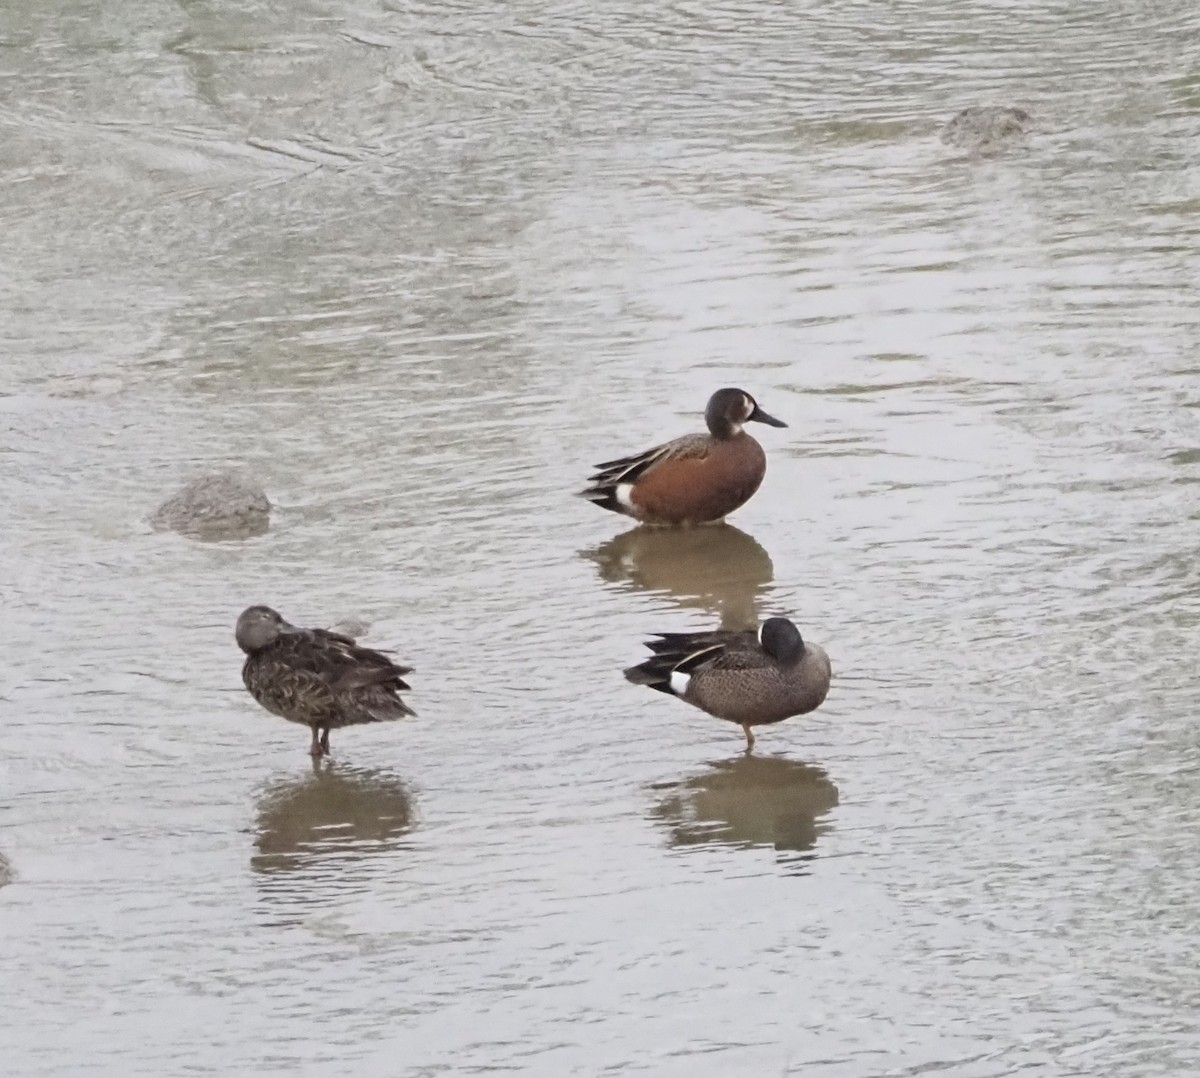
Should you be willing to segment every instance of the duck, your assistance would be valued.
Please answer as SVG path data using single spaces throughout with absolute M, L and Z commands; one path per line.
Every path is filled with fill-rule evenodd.
M 826 700 L 832 673 L 829 657 L 821 646 L 804 641 L 794 622 L 784 617 L 769 617 L 758 628 L 738 631 L 720 630 L 695 633 L 662 633 L 645 643 L 654 655 L 623 672 L 628 681 L 673 695 L 713 716 L 741 725 L 746 739 L 746 753 L 752 752 L 755 743 L 754 726 L 767 725 L 813 711 Z
M 664 527 L 720 524 L 728 514 L 745 504 L 760 486 L 766 471 L 766 455 L 761 445 L 742 428 L 749 421 L 783 429 L 788 424 L 764 412 L 750 394 L 739 388 L 721 388 L 711 395 L 704 414 L 709 433 L 686 435 L 634 455 L 598 464 L 582 496 L 605 509 L 628 516 L 646 525 Z
M 246 689 L 265 710 L 288 720 L 312 728 L 310 753 L 314 758 L 330 755 L 329 738 L 331 728 L 393 720 L 416 714 L 398 694 L 411 688 L 404 679 L 413 669 L 396 663 L 385 653 L 358 645 L 352 637 L 324 629 L 307 629 L 294 626 L 269 606 L 257 605 L 246 608 L 237 620 L 235 634 L 238 645 L 247 656 L 241 673 Z

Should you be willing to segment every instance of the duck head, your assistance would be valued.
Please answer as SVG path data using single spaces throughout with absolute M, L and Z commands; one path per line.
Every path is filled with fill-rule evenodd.
M 760 627 L 758 635 L 759 642 L 764 652 L 780 663 L 787 665 L 795 662 L 804 655 L 805 647 L 800 632 L 789 619 L 781 617 L 773 617 L 765 620 Z
M 236 626 L 236 637 L 239 647 L 248 654 L 252 654 L 276 642 L 281 635 L 299 632 L 272 608 L 261 605 L 248 607 L 239 617 Z
M 752 421 L 761 422 L 774 427 L 787 427 L 786 423 L 764 412 L 750 394 L 738 388 L 724 388 L 714 392 L 707 405 L 705 415 L 707 427 L 713 436 L 720 439 L 732 437 L 741 432 L 744 423 Z

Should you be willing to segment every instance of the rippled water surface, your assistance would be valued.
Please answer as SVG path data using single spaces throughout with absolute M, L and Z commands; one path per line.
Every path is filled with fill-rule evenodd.
M 1200 216 L 1200 17 L 1193 2 L 663 3 L 140 0 L 10 0 L 0 8 L 0 581 L 6 631 L 0 682 L 0 1028 L 6 1074 L 650 1075 L 1182 1075 L 1200 1071 L 1200 739 L 1196 719 Z M 232 621 L 251 602 L 270 602 L 300 624 L 355 618 L 413 666 L 415 720 L 335 732 L 333 762 L 313 771 L 305 731 L 263 713 L 241 689 Z M 746 623 L 782 611 L 830 651 L 837 678 L 820 712 L 761 732 L 755 757 L 743 758 L 741 731 L 621 679 L 650 632 Z M 573 496 L 594 463 L 696 428 L 709 392 L 742 385 L 790 427 L 759 432 L 771 462 L 764 487 L 726 528 L 683 535 L 647 534 Z M 146 515 L 189 476 L 232 465 L 260 477 L 276 506 L 269 533 L 240 542 L 198 542 L 149 529 Z M 939 123 L 972 103 L 1020 104 L 1037 118 L 1025 143 L 993 156 L 967 156 L 938 141 Z

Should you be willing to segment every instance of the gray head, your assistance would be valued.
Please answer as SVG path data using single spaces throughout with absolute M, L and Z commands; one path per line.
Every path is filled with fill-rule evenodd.
M 740 432 L 744 423 L 752 421 L 761 422 L 774 427 L 786 427 L 787 424 L 763 412 L 751 395 L 738 388 L 723 388 L 714 393 L 707 404 L 705 416 L 709 431 L 717 438 L 728 438 Z
M 799 660 L 804 654 L 805 646 L 800 633 L 796 627 L 790 620 L 780 617 L 773 617 L 764 621 L 759 629 L 758 638 L 764 652 L 782 664 L 790 664 Z
M 236 628 L 236 637 L 239 647 L 248 654 L 252 654 L 276 642 L 281 635 L 299 631 L 271 608 L 262 605 L 248 607 L 239 617 Z

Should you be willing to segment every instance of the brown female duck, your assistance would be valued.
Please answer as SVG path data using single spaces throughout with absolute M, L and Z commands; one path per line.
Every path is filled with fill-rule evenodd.
M 403 679 L 412 669 L 395 663 L 384 653 L 357 645 L 352 638 L 329 630 L 297 628 L 268 606 L 251 606 L 240 615 L 236 628 L 237 643 L 247 656 L 242 673 L 245 686 L 258 703 L 274 714 L 312 728 L 311 754 L 315 757 L 329 754 L 329 732 L 333 728 L 398 719 L 414 713 L 398 694 L 411 688 Z

